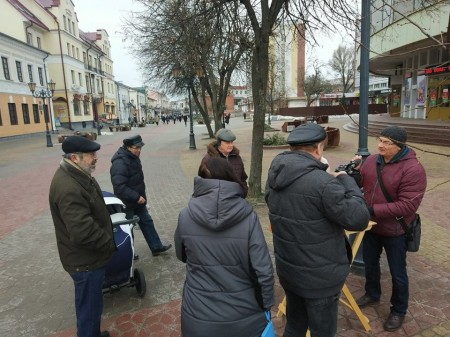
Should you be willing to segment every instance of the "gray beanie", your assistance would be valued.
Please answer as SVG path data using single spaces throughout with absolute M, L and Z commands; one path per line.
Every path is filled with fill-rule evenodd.
M 389 126 L 387 127 L 381 131 L 380 136 L 388 138 L 401 148 L 405 147 L 406 146 L 407 136 L 407 132 L 405 128 L 397 126 Z

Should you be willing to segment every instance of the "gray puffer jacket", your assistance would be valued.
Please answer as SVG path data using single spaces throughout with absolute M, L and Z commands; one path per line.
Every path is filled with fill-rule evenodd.
M 186 263 L 186 280 L 184 285 L 181 317 L 182 335 L 187 337 L 251 337 L 260 335 L 266 324 L 264 311 L 274 305 L 273 270 L 270 255 L 259 221 L 251 206 L 243 197 L 240 185 L 233 182 L 195 177 L 194 182 L 194 193 L 187 206 L 180 213 L 174 239 L 178 259 Z
M 269 170 L 266 188 L 266 200 L 269 210 L 269 216 L 272 227 L 276 266 L 281 285 L 285 288 L 305 298 L 319 298 L 332 296 L 340 292 L 349 271 L 349 260 L 344 229 L 355 231 L 365 230 L 369 221 L 369 214 L 361 192 L 353 178 L 347 175 L 332 176 L 325 171 L 328 166 L 315 159 L 311 154 L 301 151 L 287 151 L 276 156 L 272 162 Z

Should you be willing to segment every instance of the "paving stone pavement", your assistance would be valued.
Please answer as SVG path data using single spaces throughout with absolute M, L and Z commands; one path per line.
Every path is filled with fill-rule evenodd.
M 0 241 L 0 336 L 65 337 L 75 336 L 75 323 L 72 280 L 62 268 L 57 253 L 52 222 L 48 206 L 48 186 L 62 154 L 59 143 L 52 148 L 46 148 L 45 135 L 27 138 L 0 141 L 0 196 L 4 206 L 1 210 Z M 408 256 L 408 268 L 411 286 L 410 307 L 403 328 L 395 333 L 384 332 L 382 326 L 389 309 L 390 277 L 385 259 L 382 259 L 384 292 L 380 304 L 363 310 L 370 320 L 372 332 L 366 333 L 354 314 L 344 307 L 340 307 L 338 336 L 450 336 L 450 182 L 449 148 L 416 144 L 422 149 L 447 154 L 446 157 L 419 151 L 419 158 L 426 168 L 428 180 L 428 190 L 420 209 L 423 222 L 422 250 Z M 159 233 L 164 241 L 172 243 L 179 210 L 185 206 L 192 192 L 192 184 L 208 140 L 205 126 L 195 126 L 197 150 L 189 150 L 189 128 L 182 123 L 152 126 L 100 136 L 97 141 L 102 144 L 95 176 L 104 190 L 112 191 L 109 175 L 110 159 L 121 143 L 123 138 L 140 132 L 146 145 L 141 155 L 146 181 L 150 210 Z M 123 289 L 117 293 L 105 295 L 104 312 L 102 327 L 109 330 L 112 337 L 180 336 L 179 314 L 181 293 L 185 275 L 184 265 L 177 260 L 173 248 L 168 254 L 157 257 L 152 256 L 140 232 L 135 231 L 136 247 L 140 257 L 135 266 L 144 271 L 147 282 L 147 295 L 140 299 L 133 288 Z M 349 161 L 358 147 L 358 136 L 343 130 L 342 126 L 350 120 L 341 118 L 331 118 L 328 125 L 341 128 L 340 147 L 327 149 L 324 154 L 333 167 Z M 251 132 L 252 123 L 239 118 L 232 118 L 229 126 L 237 136 L 236 145 L 241 151 L 247 170 L 250 170 Z M 259 216 L 270 247 L 272 247 L 266 205 L 255 202 L 254 206 Z M 352 272 L 347 281 L 355 298 L 363 293 L 364 278 Z M 263 186 L 272 157 L 284 149 L 264 149 L 263 168 Z M 284 318 L 274 318 L 278 336 L 282 335 Z M 283 292 L 277 283 L 276 292 L 277 304 L 282 300 Z M 376 152 L 376 144 L 369 138 L 369 149 Z M 273 121 L 273 126 L 279 128 L 283 122 Z

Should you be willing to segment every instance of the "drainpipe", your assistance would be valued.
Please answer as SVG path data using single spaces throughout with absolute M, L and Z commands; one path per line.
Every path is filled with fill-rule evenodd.
M 60 50 L 61 63 L 62 67 L 63 79 L 64 90 L 65 92 L 66 104 L 68 113 L 68 117 L 69 129 L 73 130 L 71 122 L 71 118 L 69 102 L 68 97 L 67 85 L 65 71 L 65 67 L 63 54 L 62 43 L 60 26 L 58 21 L 55 17 L 55 21 L 57 25 L 59 42 Z

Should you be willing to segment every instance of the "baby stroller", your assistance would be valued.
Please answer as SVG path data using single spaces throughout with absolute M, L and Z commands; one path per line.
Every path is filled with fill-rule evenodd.
M 134 240 L 132 232 L 133 228 L 140 219 L 136 216 L 130 220 L 126 219 L 124 211 L 124 205 L 121 200 L 117 198 L 114 194 L 107 192 L 103 192 L 103 197 L 109 211 L 113 226 L 114 238 L 116 243 L 117 249 L 112 258 L 106 266 L 105 279 L 102 289 L 104 294 L 118 291 L 124 287 L 135 287 L 139 297 L 144 297 L 146 292 L 146 282 L 144 273 L 139 269 L 134 267 Z

